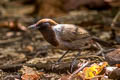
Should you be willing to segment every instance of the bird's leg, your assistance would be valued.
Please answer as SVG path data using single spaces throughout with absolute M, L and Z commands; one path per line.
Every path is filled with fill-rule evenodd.
M 56 64 L 59 64 L 64 56 L 71 50 L 67 50 L 57 61 Z
M 78 53 L 72 61 L 71 66 L 71 73 L 72 71 L 74 66 L 78 57 L 79 56 L 80 56 L 81 51 L 80 49 Z
M 75 64 L 78 57 L 79 56 L 80 56 L 81 51 L 86 49 L 90 48 L 91 45 L 87 45 L 89 46 L 85 46 L 81 48 L 80 48 L 78 53 L 72 61 L 71 66 L 71 73 L 72 71 L 72 70 Z

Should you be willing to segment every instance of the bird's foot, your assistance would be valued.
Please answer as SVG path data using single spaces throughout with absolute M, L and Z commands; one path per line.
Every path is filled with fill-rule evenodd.
M 53 70 L 59 66 L 59 64 L 60 63 L 57 62 L 53 63 L 52 68 L 52 70 Z
M 58 63 L 59 65 L 62 59 L 69 51 L 68 49 L 64 54 L 63 52 L 63 55 L 57 60 L 58 61 L 53 64 L 53 69 L 57 67 L 58 67 Z
M 56 61 L 58 62 L 53 63 L 52 68 L 53 69 L 59 67 L 59 65 L 61 61 Z
M 76 60 L 73 60 L 70 66 L 70 71 L 72 74 L 74 66 L 76 64 Z

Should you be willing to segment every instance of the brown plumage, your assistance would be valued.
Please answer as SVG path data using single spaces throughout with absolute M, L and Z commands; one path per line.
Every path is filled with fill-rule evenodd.
M 30 27 L 38 28 L 43 35 L 46 40 L 52 45 L 58 48 L 63 49 L 77 50 L 87 46 L 90 46 L 92 42 L 92 38 L 86 30 L 81 27 L 75 26 L 77 25 L 69 24 L 58 24 L 54 21 L 51 19 L 43 19 L 39 21 L 35 24 Z

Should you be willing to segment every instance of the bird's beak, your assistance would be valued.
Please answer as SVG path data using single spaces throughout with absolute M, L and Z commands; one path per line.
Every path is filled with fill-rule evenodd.
M 28 25 L 28 29 L 36 29 L 36 27 L 37 29 L 36 24 L 34 24 L 29 26 Z

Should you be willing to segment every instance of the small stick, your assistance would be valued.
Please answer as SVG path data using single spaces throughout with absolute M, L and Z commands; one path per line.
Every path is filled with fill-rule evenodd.
M 114 18 L 113 18 L 111 26 L 112 32 L 112 37 L 110 38 L 115 39 L 116 39 L 116 33 L 115 28 L 115 24 L 117 21 L 120 15 L 120 11 L 118 11 L 118 12 Z
M 118 12 L 115 17 L 114 17 L 112 22 L 111 27 L 114 28 L 115 24 L 117 21 L 120 15 L 120 11 L 118 11 Z
M 18 38 L 14 38 L 6 40 L 0 40 L 0 44 L 5 44 L 14 42 L 22 39 L 22 37 L 16 37 Z
M 86 62 L 84 65 L 77 70 L 71 74 L 71 76 L 67 79 L 70 80 L 71 80 L 72 77 L 79 72 L 91 62 Z

